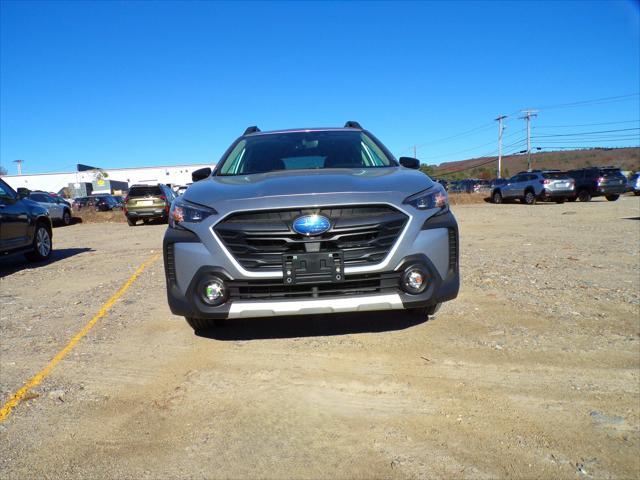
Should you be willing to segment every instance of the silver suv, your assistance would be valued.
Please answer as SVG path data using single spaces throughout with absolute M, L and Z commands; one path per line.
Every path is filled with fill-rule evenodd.
M 418 170 L 419 161 L 409 157 L 397 159 L 372 135 L 355 122 L 348 122 L 346 127 L 263 132 L 252 126 L 232 144 L 213 171 L 209 168 L 193 172 L 194 183 L 172 203 L 163 246 L 168 300 L 172 313 L 184 316 L 195 330 L 206 329 L 216 320 L 230 318 L 410 309 L 421 315 L 433 315 L 442 302 L 456 298 L 459 289 L 458 228 L 443 187 Z
M 492 191 L 491 198 L 494 203 L 499 204 L 505 201 L 517 199 L 528 205 L 533 205 L 538 200 L 551 200 L 557 203 L 562 203 L 568 198 L 572 198 L 575 194 L 575 181 L 565 173 L 557 171 L 533 171 L 531 172 L 521 172 L 507 180 L 506 183 L 495 186 Z

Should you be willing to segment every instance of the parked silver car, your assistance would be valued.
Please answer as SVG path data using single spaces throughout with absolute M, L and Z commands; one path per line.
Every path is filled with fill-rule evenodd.
M 71 207 L 68 202 L 58 197 L 56 197 L 46 192 L 38 191 L 31 191 L 28 196 L 28 198 L 48 210 L 52 222 L 59 222 L 65 225 L 70 225 L 72 218 L 71 211 Z
M 631 175 L 627 183 L 628 190 L 632 192 L 637 196 L 639 196 L 640 194 L 640 172 L 635 172 L 635 173 Z
M 163 246 L 168 299 L 173 314 L 183 315 L 194 329 L 205 329 L 218 319 L 383 310 L 413 310 L 424 316 L 433 314 L 443 302 L 457 297 L 459 287 L 458 226 L 449 208 L 446 190 L 419 170 L 419 160 L 406 157 L 396 160 L 383 144 L 353 121 L 342 128 L 261 132 L 253 126 L 233 143 L 213 171 L 207 168 L 192 173 L 195 183 L 172 204 Z
M 506 200 L 513 200 L 517 199 L 526 204 L 531 205 L 535 204 L 537 200 L 551 200 L 557 203 L 563 203 L 566 199 L 575 195 L 575 181 L 565 173 L 557 171 L 533 171 L 531 172 L 521 172 L 507 180 L 506 183 L 494 186 L 491 196 L 493 203 L 499 204 Z

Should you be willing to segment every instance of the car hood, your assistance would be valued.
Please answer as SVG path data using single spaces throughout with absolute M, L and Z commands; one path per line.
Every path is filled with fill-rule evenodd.
M 400 167 L 389 167 L 387 168 L 355 169 L 336 169 L 277 171 L 260 174 L 237 176 L 213 176 L 193 184 L 188 188 L 183 197 L 187 201 L 216 208 L 217 203 L 231 201 L 265 199 L 279 197 L 304 196 L 323 194 L 363 194 L 390 193 L 399 194 L 405 197 L 431 187 L 434 183 L 428 176 L 419 171 Z

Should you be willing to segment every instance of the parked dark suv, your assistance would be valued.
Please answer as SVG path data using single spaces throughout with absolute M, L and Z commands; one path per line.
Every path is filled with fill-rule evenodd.
M 138 220 L 142 220 L 145 223 L 152 219 L 160 219 L 165 222 L 167 221 L 170 207 L 175 195 L 171 189 L 166 185 L 162 184 L 154 185 L 133 185 L 124 201 L 124 212 L 130 226 L 135 226 Z
M 24 252 L 27 258 L 32 261 L 41 261 L 46 259 L 50 256 L 52 249 L 52 225 L 48 210 L 26 197 L 27 192 L 16 193 L 10 186 L 0 179 L 0 255 L 11 253 Z
M 566 173 L 575 180 L 575 196 L 568 200 L 573 201 L 578 200 L 584 202 L 590 201 L 592 197 L 603 196 L 609 201 L 616 201 L 622 193 L 627 192 L 627 180 L 619 168 L 611 167 L 595 167 L 568 171 L 570 172 Z

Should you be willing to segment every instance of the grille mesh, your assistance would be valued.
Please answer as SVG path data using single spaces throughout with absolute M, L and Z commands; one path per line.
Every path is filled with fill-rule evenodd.
M 239 212 L 228 217 L 215 227 L 215 231 L 227 248 L 244 268 L 251 270 L 282 270 L 282 255 L 309 252 L 320 252 L 343 251 L 346 266 L 366 265 L 379 263 L 385 258 L 397 240 L 408 218 L 405 214 L 389 206 L 326 207 L 311 209 L 292 209 L 255 212 Z M 328 231 L 318 236 L 306 237 L 293 231 L 291 225 L 296 218 L 311 214 L 320 214 L 330 219 L 332 226 Z
M 453 272 L 457 270 L 458 262 L 458 239 L 455 228 L 448 228 L 448 234 L 449 256 L 449 271 Z

